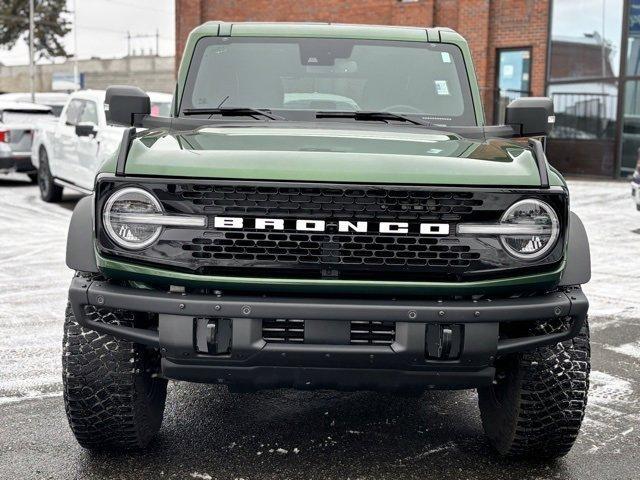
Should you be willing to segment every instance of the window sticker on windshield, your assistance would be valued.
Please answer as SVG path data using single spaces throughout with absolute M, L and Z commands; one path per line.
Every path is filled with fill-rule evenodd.
M 449 53 L 447 52 L 441 52 L 441 55 L 443 63 L 451 63 L 451 57 Z
M 435 80 L 434 82 L 436 89 L 436 91 L 437 95 L 441 95 L 445 96 L 450 95 L 448 85 L 446 80 Z

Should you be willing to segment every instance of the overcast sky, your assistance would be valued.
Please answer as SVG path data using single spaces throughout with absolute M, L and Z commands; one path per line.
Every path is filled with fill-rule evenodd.
M 94 56 L 108 58 L 125 56 L 127 52 L 127 30 L 133 35 L 155 35 L 157 28 L 160 33 L 160 55 L 173 55 L 175 51 L 174 0 L 67 0 L 67 7 L 71 12 L 77 2 L 78 52 L 81 59 Z M 20 41 L 12 50 L 0 49 L 0 62 L 7 64 L 28 64 L 28 49 L 24 41 Z M 131 48 L 136 51 L 153 49 L 155 53 L 155 37 L 146 39 L 132 39 Z M 73 30 L 65 40 L 69 55 L 74 53 Z

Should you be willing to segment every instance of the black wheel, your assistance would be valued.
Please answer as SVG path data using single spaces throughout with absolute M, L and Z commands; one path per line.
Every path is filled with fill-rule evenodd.
M 82 447 L 96 450 L 110 448 L 122 449 L 145 448 L 160 428 L 165 405 L 167 381 L 158 377 L 159 359 L 157 352 L 139 345 L 86 329 L 77 323 L 69 305 L 65 321 L 63 347 L 63 380 L 65 408 L 71 430 Z M 90 314 L 101 321 L 123 325 L 133 325 L 135 320 L 133 312 L 99 309 Z
M 563 456 L 569 452 L 577 437 L 585 412 L 589 383 L 590 361 L 589 328 L 586 322 L 580 334 L 571 340 L 501 359 L 497 365 L 497 379 L 494 385 L 478 390 L 482 424 L 492 446 L 503 456 L 550 460 Z
M 59 202 L 62 197 L 63 188 L 55 184 L 48 164 L 48 156 L 43 147 L 39 153 L 39 164 L 37 178 L 38 183 L 42 200 L 46 202 Z
M 38 174 L 36 173 L 29 173 L 31 174 L 27 174 L 31 182 L 31 183 L 36 184 L 38 183 Z

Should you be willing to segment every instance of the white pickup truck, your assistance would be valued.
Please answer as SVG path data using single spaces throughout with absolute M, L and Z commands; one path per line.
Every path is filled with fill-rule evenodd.
M 35 132 L 32 148 L 32 161 L 38 172 L 38 183 L 42 199 L 47 202 L 58 202 L 61 198 L 64 187 L 89 195 L 93 189 L 96 173 L 102 162 L 118 148 L 121 142 L 124 128 L 107 125 L 104 110 L 105 91 L 86 90 L 73 93 L 69 98 L 58 119 L 45 123 L 41 123 Z M 164 93 L 150 93 L 152 114 L 164 116 L 169 116 L 172 96 Z

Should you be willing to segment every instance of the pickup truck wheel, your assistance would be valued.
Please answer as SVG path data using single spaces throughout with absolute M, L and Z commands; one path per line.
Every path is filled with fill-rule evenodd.
M 49 168 L 48 161 L 48 156 L 45 150 L 41 149 L 39 153 L 39 164 L 37 178 L 38 183 L 42 200 L 51 203 L 58 202 L 62 199 L 63 188 L 55 184 L 54 180 Z
M 146 447 L 160 428 L 165 405 L 167 381 L 156 376 L 159 366 L 159 357 L 157 352 L 137 344 L 84 328 L 77 323 L 70 306 L 67 305 L 63 344 L 63 388 L 65 408 L 71 430 L 82 447 L 93 450 L 108 449 L 138 449 Z M 96 310 L 90 314 L 101 321 L 122 325 L 134 325 L 134 313 L 115 310 Z
M 543 347 L 506 358 L 498 362 L 496 384 L 478 390 L 482 424 L 492 446 L 502 455 L 510 457 L 531 458 L 549 460 L 563 456 L 572 448 L 580 429 L 586 407 L 589 382 L 590 360 L 589 329 L 587 321 L 576 338 L 555 345 Z

